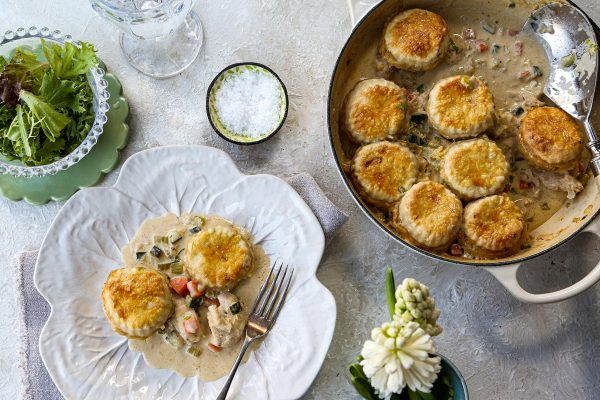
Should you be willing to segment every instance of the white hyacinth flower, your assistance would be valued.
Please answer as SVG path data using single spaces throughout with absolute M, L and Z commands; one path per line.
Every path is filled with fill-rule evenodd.
M 414 279 L 403 279 L 402 285 L 398 286 L 395 295 L 396 299 L 395 312 L 393 319 L 404 323 L 413 322 L 418 323 L 425 332 L 432 336 L 439 335 L 442 331 L 442 327 L 436 323 L 441 311 L 435 307 L 435 301 L 429 294 L 429 288 Z
M 432 339 L 417 323 L 411 322 L 404 324 L 399 321 L 392 321 L 374 329 L 371 334 L 372 340 L 365 341 L 361 354 L 363 359 L 360 363 L 365 374 L 369 379 L 372 386 L 380 398 L 387 400 L 395 393 L 400 393 L 407 385 L 412 391 L 430 392 L 440 370 L 440 358 L 429 354 L 435 353 L 435 348 Z

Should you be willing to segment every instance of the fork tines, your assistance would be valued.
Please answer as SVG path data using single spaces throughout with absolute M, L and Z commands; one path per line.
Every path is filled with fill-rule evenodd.
M 267 278 L 261 287 L 258 295 L 251 312 L 251 315 L 267 321 L 271 324 L 276 320 L 286 296 L 294 273 L 294 269 L 286 265 L 285 268 L 281 262 L 278 267 L 276 262 L 272 267 Z

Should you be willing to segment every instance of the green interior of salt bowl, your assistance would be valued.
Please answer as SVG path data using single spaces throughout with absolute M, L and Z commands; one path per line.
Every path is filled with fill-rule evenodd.
M 213 127 L 219 134 L 233 142 L 244 143 L 254 143 L 262 141 L 273 135 L 281 128 L 287 114 L 287 108 L 288 104 L 286 91 L 283 84 L 277 75 L 268 69 L 262 66 L 253 64 L 234 64 L 221 72 L 214 80 L 209 89 L 207 104 L 207 108 L 210 121 Z M 278 121 L 273 130 L 254 137 L 242 134 L 228 130 L 220 120 L 216 107 L 216 95 L 221 88 L 224 81 L 233 76 L 238 75 L 249 70 L 257 72 L 273 78 L 277 81 L 280 95 L 280 108 Z

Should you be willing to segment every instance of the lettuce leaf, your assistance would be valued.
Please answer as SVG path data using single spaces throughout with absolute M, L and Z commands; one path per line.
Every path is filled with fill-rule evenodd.
M 47 138 L 51 141 L 53 141 L 61 135 L 61 131 L 72 121 L 68 116 L 59 112 L 51 105 L 44 101 L 39 97 L 25 90 L 21 90 L 20 97 L 32 112 L 33 116 L 37 118 L 42 129 Z
M 80 48 L 70 43 L 66 43 L 62 46 L 54 43 L 50 44 L 42 41 L 41 50 L 46 58 L 39 56 L 28 48 L 18 48 L 11 59 L 7 60 L 0 56 L 0 152 L 8 159 L 19 160 L 27 165 L 42 165 L 50 163 L 67 155 L 80 145 L 92 127 L 94 119 L 93 105 L 93 93 L 85 76 L 91 67 L 98 64 L 92 44 L 82 43 Z
M 73 101 L 73 99 L 76 94 L 76 90 L 72 81 L 59 79 L 52 71 L 47 71 L 44 75 L 39 92 L 39 96 L 54 107 L 59 108 L 69 106 Z
M 34 53 L 26 49 L 17 49 L 9 63 L 5 65 L 0 76 L 0 102 L 15 106 L 19 101 L 19 93 L 22 88 L 32 90 L 37 87 L 41 81 L 48 64 L 39 61 Z
M 70 79 L 86 74 L 89 69 L 97 65 L 97 60 L 93 45 L 88 43 L 82 42 L 80 47 L 76 46 L 66 41 L 63 46 L 56 43 L 51 43 L 47 45 L 44 39 L 41 39 L 42 49 L 47 60 L 57 77 L 64 79 Z

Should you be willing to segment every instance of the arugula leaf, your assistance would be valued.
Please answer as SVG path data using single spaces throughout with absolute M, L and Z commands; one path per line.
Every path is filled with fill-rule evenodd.
M 51 43 L 47 46 L 44 39 L 41 39 L 42 49 L 47 60 L 57 77 L 64 79 L 70 79 L 86 74 L 89 69 L 97 65 L 97 60 L 93 45 L 88 43 L 82 42 L 80 47 L 66 41 L 63 46 L 56 43 Z
M 2 56 L 0 56 L 0 73 L 2 72 L 7 64 L 7 63 L 6 59 Z
M 20 99 L 24 101 L 31 110 L 34 116 L 38 118 L 43 131 L 49 140 L 53 141 L 60 136 L 62 130 L 71 122 L 71 118 L 57 111 L 49 104 L 43 101 L 42 99 L 27 91 L 21 90 L 20 95 Z

